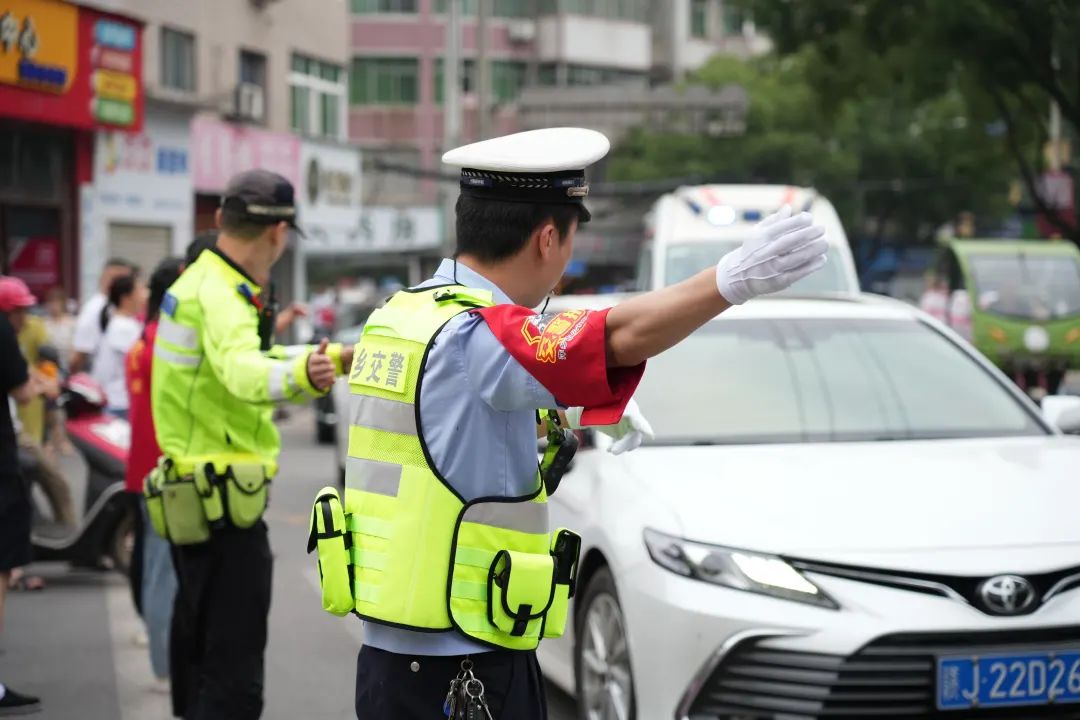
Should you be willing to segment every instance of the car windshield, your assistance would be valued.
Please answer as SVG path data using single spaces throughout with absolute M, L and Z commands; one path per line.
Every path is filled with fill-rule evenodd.
M 975 255 L 970 260 L 978 306 L 983 311 L 1003 315 L 1043 321 L 1063 318 L 1080 314 L 1080 264 L 1072 257 L 1051 256 L 1019 253 L 1013 255 Z
M 698 241 L 673 244 L 667 248 L 665 267 L 665 285 L 671 285 L 686 279 L 715 264 L 726 254 L 740 245 L 742 240 L 733 239 L 718 241 Z M 830 247 L 828 254 L 828 263 L 819 271 L 801 280 L 780 294 L 801 295 L 828 292 L 848 292 L 853 290 L 846 277 L 843 263 L 835 247 Z
M 926 325 L 907 320 L 803 319 L 737 319 L 712 322 L 682 343 L 649 361 L 644 378 L 635 396 L 656 432 L 655 444 L 675 445 L 787 442 L 874 441 L 1026 435 L 1039 435 L 1047 432 L 1012 395 L 968 354 Z

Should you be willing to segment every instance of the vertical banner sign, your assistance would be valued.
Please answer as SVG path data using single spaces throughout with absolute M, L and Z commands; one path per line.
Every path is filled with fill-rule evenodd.
M 134 26 L 99 17 L 93 24 L 93 46 L 90 54 L 94 69 L 90 76 L 91 96 L 94 118 L 100 122 L 121 127 L 131 126 L 135 119 L 135 104 L 138 94 L 138 78 L 134 75 L 135 66 L 133 54 L 136 46 L 136 30 Z

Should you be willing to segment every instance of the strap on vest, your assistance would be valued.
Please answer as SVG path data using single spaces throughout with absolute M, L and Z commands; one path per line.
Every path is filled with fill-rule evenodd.
M 530 618 L 532 611 L 532 605 L 524 604 L 519 606 L 514 616 L 515 622 L 510 635 L 519 637 L 525 634 Z

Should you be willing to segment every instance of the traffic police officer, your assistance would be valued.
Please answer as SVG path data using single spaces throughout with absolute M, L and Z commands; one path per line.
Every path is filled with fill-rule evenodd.
M 216 218 L 220 232 L 216 246 L 202 253 L 171 287 L 163 300 L 152 366 L 152 410 L 163 458 L 146 482 L 147 508 L 159 532 L 173 544 L 179 587 L 172 629 L 171 672 L 174 713 L 183 718 L 244 720 L 261 716 L 263 701 L 264 655 L 271 590 L 272 559 L 262 514 L 267 504 L 269 484 L 276 472 L 280 440 L 272 421 L 273 402 L 305 399 L 325 393 L 352 352 L 333 347 L 272 347 L 273 312 L 262 296 L 273 266 L 286 249 L 290 229 L 297 229 L 293 187 L 282 176 L 258 169 L 240 174 L 229 182 Z
M 537 411 L 571 407 L 567 415 L 619 439 L 619 448 L 631 449 L 650 431 L 631 399 L 648 359 L 677 343 L 731 305 L 786 287 L 825 264 L 826 240 L 807 214 L 792 217 L 789 207 L 763 222 L 744 246 L 686 282 L 629 300 L 609 310 L 537 314 L 534 310 L 558 283 L 573 253 L 577 225 L 588 220 L 584 168 L 603 157 L 610 146 L 604 136 L 591 130 L 563 128 L 525 132 L 448 151 L 443 161 L 461 168 L 461 194 L 456 207 L 458 253 L 421 286 L 397 293 L 369 318 L 355 352 L 350 376 L 351 426 L 345 502 L 342 506 L 333 487 L 322 490 L 313 510 L 310 548 L 318 548 L 325 609 L 338 614 L 354 612 L 365 620 L 365 641 L 358 658 L 355 709 L 362 720 L 419 720 L 436 714 L 530 720 L 546 717 L 544 690 L 534 653 L 540 639 L 562 634 L 575 588 L 580 540 L 569 530 L 547 528 L 546 500 L 554 485 L 535 461 Z

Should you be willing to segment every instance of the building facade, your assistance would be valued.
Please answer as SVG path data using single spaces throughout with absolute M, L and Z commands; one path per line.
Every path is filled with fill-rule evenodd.
M 92 250 L 81 247 L 82 217 L 88 204 L 81 189 L 94 175 L 96 133 L 141 132 L 144 124 L 142 61 L 144 55 L 140 22 L 132 16 L 53 0 L 0 0 L 0 272 L 22 277 L 37 294 L 59 285 L 77 291 L 82 264 L 97 262 Z
M 619 128 L 642 117 L 637 107 L 655 97 L 649 87 L 680 77 L 704 63 L 716 51 L 744 55 L 758 51 L 745 32 L 753 27 L 740 18 L 738 32 L 732 31 L 732 10 L 718 0 L 487 0 L 486 34 L 481 35 L 477 0 L 458 0 L 461 11 L 461 111 L 459 143 L 480 140 L 483 127 L 492 136 L 555 123 L 546 120 L 571 116 L 571 123 L 606 129 Z M 368 157 L 365 203 L 373 206 L 442 208 L 448 237 L 455 186 L 431 179 L 428 173 L 441 170 L 439 159 L 444 149 L 444 57 L 446 53 L 447 0 L 350 0 L 350 48 L 349 135 Z M 582 119 L 581 108 L 564 106 L 561 99 L 570 95 L 589 99 L 588 118 Z M 490 68 L 486 96 L 481 90 L 478 63 L 482 47 Z M 604 106 L 603 97 L 618 98 L 618 108 Z M 429 262 L 443 249 L 441 244 L 431 247 Z M 421 168 L 425 173 L 405 173 L 400 168 Z M 629 92 L 633 111 L 623 107 Z M 718 105 L 716 98 L 705 98 L 705 104 Z M 603 167 L 594 169 L 594 178 L 602 176 Z
M 185 142 L 174 144 L 173 163 L 154 170 L 157 176 L 168 175 L 178 195 L 188 198 L 183 209 L 168 203 L 155 203 L 160 212 L 133 228 L 128 221 L 95 220 L 91 223 L 105 236 L 99 243 L 110 254 L 136 255 L 147 263 L 166 254 L 180 252 L 196 234 L 215 230 L 214 216 L 227 180 L 237 172 L 255 167 L 270 169 L 288 178 L 300 192 L 305 179 L 303 154 L 306 144 L 343 145 L 346 139 L 347 97 L 346 65 L 348 57 L 345 24 L 345 0 L 189 0 L 91 0 L 114 10 L 130 13 L 144 21 L 144 73 L 148 108 L 167 126 L 187 127 Z M 307 264 L 303 243 L 295 243 L 275 271 L 275 285 L 282 300 L 306 297 Z M 360 197 L 358 179 L 355 195 L 341 200 L 359 226 Z M 190 219 L 175 226 L 167 238 L 162 231 L 173 211 Z M 322 206 L 309 209 L 316 227 L 325 227 Z M 354 152 L 355 176 L 359 175 L 359 154 Z M 108 177 L 99 177 L 95 185 L 108 184 Z M 140 142 L 150 145 L 158 141 L 151 137 Z M 90 267 L 84 269 L 88 277 L 98 269 Z M 140 247 L 133 238 L 137 233 L 143 239 Z M 186 194 L 178 185 L 186 182 Z

